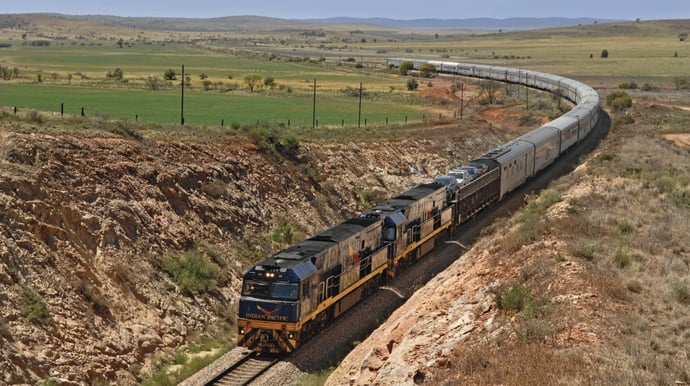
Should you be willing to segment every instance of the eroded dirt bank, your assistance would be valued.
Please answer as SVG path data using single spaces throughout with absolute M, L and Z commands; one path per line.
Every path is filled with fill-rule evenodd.
M 309 235 L 361 210 L 367 199 L 399 192 L 417 182 L 428 180 L 457 162 L 503 141 L 510 134 L 497 129 L 479 136 L 451 129 L 430 139 L 343 145 L 302 145 L 298 159 L 284 159 L 261 151 L 251 142 L 240 140 L 219 144 L 203 144 L 125 139 L 109 135 L 90 137 L 21 133 L 5 128 L 0 135 L 0 256 L 0 383 L 31 383 L 50 378 L 69 384 L 92 384 L 96 382 L 135 383 L 159 357 L 185 344 L 189 339 L 213 326 L 230 326 L 234 317 L 241 274 L 250 262 L 275 247 L 266 236 L 282 217 L 287 219 L 297 233 Z M 163 267 L 165 260 L 192 250 L 220 268 L 216 288 L 206 292 L 185 292 Z

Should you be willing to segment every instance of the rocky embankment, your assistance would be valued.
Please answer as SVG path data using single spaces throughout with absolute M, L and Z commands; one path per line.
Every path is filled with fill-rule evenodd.
M 287 218 L 296 231 L 307 235 L 358 212 L 372 192 L 395 193 L 446 170 L 448 166 L 502 142 L 506 134 L 497 129 L 478 140 L 468 134 L 438 135 L 438 139 L 340 145 L 303 145 L 298 159 L 291 160 L 263 152 L 250 142 L 238 139 L 219 144 L 208 144 L 136 140 L 106 135 L 90 137 L 63 135 L 29 134 L 5 128 L 0 134 L 0 366 L 0 384 L 30 384 L 49 378 L 64 384 L 91 384 L 105 381 L 133 385 L 160 356 L 182 346 L 198 333 L 233 321 L 242 273 L 252 259 L 272 249 L 267 235 L 280 218 Z M 160 267 L 164 258 L 196 249 L 221 268 L 216 288 L 206 293 L 186 293 Z

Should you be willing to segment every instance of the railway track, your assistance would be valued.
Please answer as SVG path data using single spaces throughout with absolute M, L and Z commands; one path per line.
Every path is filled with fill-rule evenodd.
M 239 386 L 248 385 L 278 362 L 280 358 L 274 357 L 262 357 L 259 353 L 251 352 L 241 358 L 229 367 L 217 375 L 212 379 L 204 384 L 207 386 L 213 385 L 230 386 Z

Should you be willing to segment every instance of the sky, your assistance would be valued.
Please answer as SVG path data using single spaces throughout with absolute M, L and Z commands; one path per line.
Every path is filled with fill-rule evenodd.
M 292 19 L 324 18 L 342 16 L 367 18 L 378 17 L 407 20 L 422 18 L 458 19 L 481 17 L 502 18 L 519 17 L 589 17 L 603 19 L 643 20 L 658 19 L 690 19 L 690 0 L 587 0 L 573 1 L 551 0 L 438 0 L 434 1 L 414 0 L 386 0 L 382 1 L 364 0 L 243 0 L 202 0 L 182 1 L 160 0 L 115 0 L 105 1 L 83 0 L 18 0 L 4 2 L 0 7 L 0 14 L 15 13 L 57 13 L 73 15 L 104 15 L 127 16 L 207 18 L 227 16 L 254 15 Z

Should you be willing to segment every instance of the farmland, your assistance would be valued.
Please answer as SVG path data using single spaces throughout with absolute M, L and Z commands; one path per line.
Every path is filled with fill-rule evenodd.
M 406 89 L 406 80 L 385 67 L 386 56 L 409 56 L 451 61 L 466 61 L 526 68 L 569 76 L 599 87 L 613 88 L 626 81 L 652 88 L 674 88 L 686 77 L 690 45 L 677 37 L 690 27 L 682 21 L 625 23 L 618 25 L 591 25 L 531 32 L 497 33 L 466 33 L 455 31 L 426 31 L 415 36 L 409 32 L 358 26 L 315 27 L 301 26 L 293 30 L 222 31 L 213 33 L 140 31 L 117 27 L 101 28 L 62 19 L 50 33 L 44 31 L 32 40 L 19 38 L 19 34 L 7 33 L 6 48 L 0 49 L 0 65 L 17 69 L 20 75 L 14 80 L 0 82 L 0 105 L 54 112 L 78 115 L 83 107 L 87 116 L 168 124 L 180 123 L 180 103 L 181 65 L 185 66 L 185 123 L 195 125 L 249 125 L 264 122 L 293 127 L 374 125 L 399 124 L 421 121 L 434 110 L 434 106 Z M 243 78 L 252 72 L 262 77 L 253 93 L 249 92 Z M 363 88 L 363 105 L 360 116 L 358 95 L 360 82 Z M 174 80 L 164 78 L 165 71 L 175 71 Z M 108 77 L 116 70 L 122 71 L 122 78 Z M 27 41 L 48 41 L 46 45 L 35 46 Z M 316 106 L 314 111 L 314 79 L 317 83 Z M 421 89 L 434 85 L 421 80 Z M 607 58 L 600 57 L 605 49 L 609 53 Z

